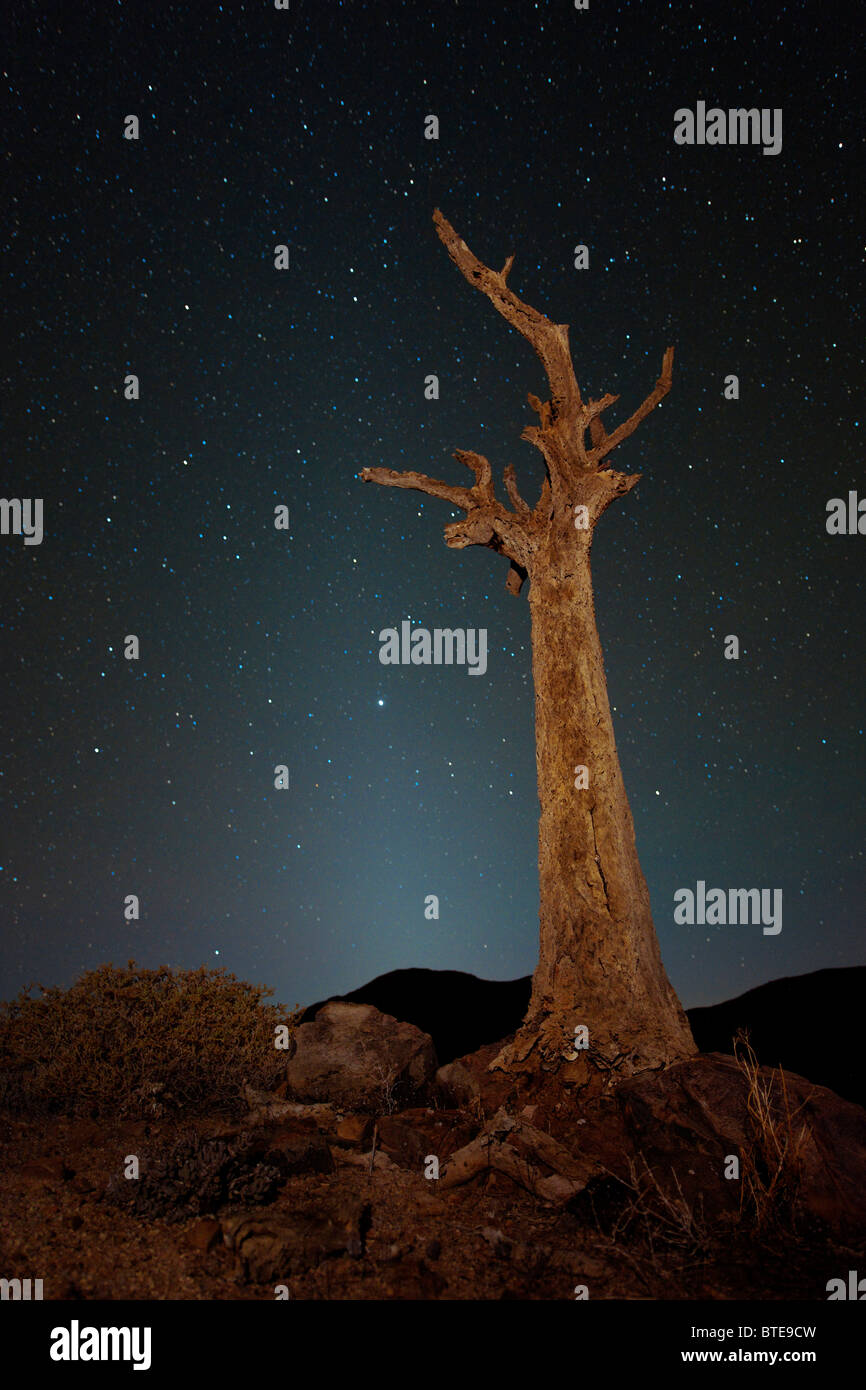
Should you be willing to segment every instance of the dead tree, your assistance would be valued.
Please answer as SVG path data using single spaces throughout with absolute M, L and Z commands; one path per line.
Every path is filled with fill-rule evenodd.
M 585 1024 L 590 1044 L 581 1055 L 587 1064 L 623 1075 L 669 1063 L 696 1051 L 689 1025 L 662 964 L 646 884 L 637 856 L 633 823 L 617 754 L 592 593 L 590 551 L 595 525 L 611 501 L 633 489 L 641 475 L 617 472 L 607 460 L 668 392 L 671 384 L 673 347 L 664 353 L 661 375 L 645 401 L 625 420 L 609 432 L 601 418 L 618 396 L 582 399 L 568 344 L 568 329 L 521 301 L 506 284 L 514 256 L 497 272 L 479 261 L 437 208 L 433 219 L 440 239 L 459 270 L 530 343 L 543 364 L 551 392 L 549 400 L 527 397 L 539 420 L 520 436 L 540 450 L 547 469 L 538 503 L 530 508 L 519 492 L 512 464 L 503 471 L 509 507 L 496 498 L 490 462 L 477 452 L 460 450 L 454 456 L 475 475 L 471 486 L 452 485 L 417 472 L 364 467 L 360 478 L 387 486 L 417 490 L 448 502 L 466 515 L 444 527 L 448 547 L 486 546 L 510 559 L 506 586 L 515 596 L 529 577 L 539 801 L 540 953 L 527 1016 L 514 1041 L 492 1064 L 510 1070 L 557 1066 L 565 1055 L 574 1059 L 575 1029 Z M 575 771 L 587 767 L 588 786 Z

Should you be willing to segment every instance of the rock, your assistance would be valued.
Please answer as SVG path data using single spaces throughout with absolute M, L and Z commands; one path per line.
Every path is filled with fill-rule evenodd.
M 340 1154 L 340 1162 L 368 1170 L 372 1168 L 378 1171 L 396 1171 L 396 1166 L 384 1152 L 377 1150 L 374 1156 L 372 1150 L 367 1153 L 354 1153 L 344 1152 Z
M 369 1217 L 369 1206 L 360 1199 L 333 1203 L 330 1209 L 319 1201 L 314 1208 L 293 1211 L 290 1216 L 231 1216 L 221 1222 L 224 1244 L 234 1253 L 239 1277 L 245 1282 L 264 1283 L 296 1276 L 327 1258 L 347 1254 L 357 1259 L 363 1252 L 364 1233 Z
M 749 1157 L 762 1167 L 761 1134 L 749 1106 L 750 1080 L 736 1061 L 719 1053 L 690 1058 L 660 1072 L 639 1074 L 618 1087 L 617 1098 L 634 1151 L 644 1157 L 663 1187 L 674 1170 L 689 1205 L 711 1218 L 737 1212 Z M 856 1235 L 866 1234 L 866 1111 L 795 1074 L 761 1067 L 756 1075 L 757 1084 L 769 1089 L 773 1122 L 799 1153 L 798 1163 L 775 1206 L 778 1217 L 809 1214 L 849 1241 Z M 741 1159 L 741 1181 L 724 1179 L 726 1156 L 735 1155 Z
M 354 1147 L 361 1147 L 368 1143 L 372 1138 L 374 1123 L 370 1116 L 358 1114 L 349 1114 L 339 1121 L 336 1130 L 335 1139 L 338 1144 Z
M 462 1112 L 433 1111 L 425 1108 L 403 1110 L 399 1114 L 381 1117 L 378 1123 L 379 1143 L 396 1163 L 419 1173 L 423 1171 L 425 1160 L 429 1155 L 435 1155 L 442 1163 L 456 1150 L 468 1143 L 478 1133 L 479 1125 L 467 1120 Z
M 274 1167 L 285 1177 L 314 1172 L 329 1173 L 334 1171 L 334 1161 L 328 1144 L 321 1135 L 302 1126 L 296 1127 L 285 1125 L 258 1138 L 250 1150 L 250 1155 Z
M 483 1107 L 485 1113 L 493 1113 L 503 1102 L 513 1084 L 512 1078 L 503 1072 L 490 1073 L 489 1067 L 502 1049 L 502 1043 L 491 1043 L 438 1069 L 435 1080 L 438 1099 L 447 1106 L 461 1108 Z
M 400 1022 L 368 1005 L 357 1005 L 335 1002 L 324 1005 L 312 1022 L 301 1024 L 296 1031 L 296 1054 L 287 1062 L 286 1079 L 293 1096 L 300 1101 L 328 1101 L 348 1109 L 376 1114 L 387 1113 L 422 1096 L 432 1080 L 437 1063 L 431 1038 L 410 1024 Z
M 442 1096 L 449 1105 L 461 1107 L 469 1107 L 480 1097 L 481 1089 L 478 1079 L 469 1068 L 464 1065 L 461 1058 L 437 1069 L 436 1082 Z
M 421 1171 L 425 1154 L 431 1151 L 425 1144 L 423 1136 L 412 1124 L 405 1114 L 397 1116 L 381 1116 L 378 1128 L 380 1145 L 393 1160 L 404 1167 Z
M 219 1240 L 222 1234 L 222 1229 L 219 1221 L 213 1218 L 206 1218 L 194 1222 L 187 1233 L 187 1239 L 192 1248 L 202 1253 L 208 1253 Z
M 304 1104 L 297 1102 L 276 1099 L 251 1111 L 238 1122 L 218 1125 L 211 1133 L 211 1137 L 227 1138 L 258 1127 L 287 1120 L 303 1121 L 310 1130 L 318 1129 L 330 1133 L 336 1129 L 337 1116 L 333 1106 L 325 1104 Z

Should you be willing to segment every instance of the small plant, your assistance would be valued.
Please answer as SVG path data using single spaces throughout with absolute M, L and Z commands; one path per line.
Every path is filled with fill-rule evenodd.
M 278 1154 L 269 1159 L 256 1150 L 249 1135 L 242 1134 L 233 1141 L 203 1137 L 193 1130 L 185 1130 L 167 1149 L 158 1151 L 148 1160 L 139 1180 L 130 1181 L 115 1173 L 107 1184 L 106 1199 L 110 1204 L 125 1207 L 144 1219 L 164 1218 L 173 1221 L 216 1212 L 227 1203 L 260 1206 L 272 1201 L 286 1178 L 285 1167 Z
M 618 1177 L 607 1170 L 603 1189 L 609 1210 L 608 1237 L 615 1244 L 639 1231 L 645 1241 L 653 1266 L 657 1265 L 657 1251 L 676 1251 L 688 1257 L 705 1253 L 710 1243 L 710 1235 L 701 1210 L 696 1210 L 682 1191 L 677 1174 L 672 1170 L 673 1189 L 669 1190 L 661 1184 L 642 1153 L 637 1160 L 629 1159 L 629 1175 L 627 1179 Z
M 68 990 L 40 987 L 40 997 L 24 989 L 14 1001 L 0 1003 L 0 1108 L 29 1114 L 58 1112 L 155 1118 L 170 1109 L 234 1109 L 244 1079 L 267 1090 L 280 1079 L 286 1056 L 274 1048 L 274 1029 L 284 1023 L 292 1034 L 301 1013 L 263 1002 L 273 991 L 241 981 L 224 970 L 173 971 L 167 967 L 147 971 L 131 961 L 125 969 L 108 964 L 86 973 Z
M 393 1114 L 399 1108 L 399 1099 L 396 1093 L 397 1073 L 393 1067 L 386 1066 L 381 1057 L 362 1041 L 361 1046 L 361 1054 L 365 1059 L 370 1071 L 376 1078 L 378 1084 L 381 1113 L 388 1115 Z

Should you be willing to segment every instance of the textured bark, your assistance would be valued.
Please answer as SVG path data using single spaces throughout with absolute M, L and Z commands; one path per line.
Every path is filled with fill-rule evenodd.
M 591 532 L 575 533 L 570 513 L 551 522 L 551 542 L 535 559 L 529 571 L 539 807 L 540 952 L 526 1024 L 503 1061 L 521 1060 L 539 1039 L 546 1059 L 572 1052 L 575 1025 L 586 1025 L 589 1037 L 588 1061 L 623 1074 L 685 1057 L 695 1050 L 688 1022 L 664 971 L 651 913 L 648 891 L 638 858 L 632 818 L 617 754 L 593 599 L 590 569 Z M 588 788 L 575 787 L 577 766 L 588 768 Z
M 492 1170 L 503 1173 L 524 1188 L 547 1201 L 563 1203 L 583 1190 L 589 1180 L 601 1172 L 598 1164 L 588 1158 L 573 1154 L 550 1135 L 525 1122 L 513 1118 L 501 1108 L 473 1141 L 452 1154 L 438 1185 L 440 1191 L 450 1190 Z
M 670 391 L 674 348 L 665 350 L 661 373 L 652 391 L 630 416 L 609 433 L 600 417 L 619 397 L 609 394 L 584 402 L 573 370 L 566 325 L 556 324 L 518 298 L 506 284 L 514 256 L 497 272 L 478 260 L 438 210 L 433 217 L 440 240 L 468 282 L 487 296 L 500 314 L 533 345 L 549 380 L 550 400 L 527 397 L 540 422 L 521 432 L 545 457 L 546 477 L 534 509 L 522 499 L 511 464 L 503 472 L 510 508 L 497 499 L 489 461 L 477 453 L 460 449 L 454 456 L 476 475 L 472 487 L 451 484 L 414 472 L 365 467 L 360 477 L 388 486 L 414 489 L 447 501 L 466 515 L 444 527 L 447 546 L 485 545 L 510 559 L 506 587 L 516 595 L 529 577 L 539 801 L 540 954 L 527 1018 L 515 1039 L 490 1065 L 513 1070 L 585 1059 L 587 1068 L 623 1076 L 683 1059 L 696 1051 L 687 1020 L 664 970 L 651 915 L 648 892 L 638 859 L 632 820 L 616 750 L 592 595 L 590 552 L 595 524 L 611 501 L 633 489 L 640 475 L 618 473 L 605 460 Z M 574 1055 L 575 1027 L 588 1028 L 588 1047 Z M 588 787 L 575 786 L 575 768 L 588 767 Z

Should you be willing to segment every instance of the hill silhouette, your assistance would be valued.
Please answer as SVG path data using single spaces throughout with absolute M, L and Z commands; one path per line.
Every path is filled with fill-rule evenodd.
M 828 968 L 796 977 L 784 977 L 757 987 L 730 1001 L 687 1011 L 695 1039 L 701 1051 L 731 1052 L 731 1040 L 738 1028 L 748 1028 L 752 1045 L 762 1065 L 781 1066 L 829 1089 L 849 1100 L 866 1107 L 866 1078 L 863 1070 L 859 1017 L 866 991 L 866 967 Z
M 524 1016 L 530 998 L 531 976 L 509 981 L 489 981 L 461 971 L 409 968 L 387 972 L 348 994 L 332 997 L 346 1002 L 371 1004 L 381 1012 L 413 1024 L 432 1037 L 439 1062 L 443 1064 L 514 1032 Z M 327 1000 L 322 1000 L 306 1009 L 303 1021 L 310 1021 Z
M 785 977 L 757 987 L 733 999 L 715 1005 L 686 1010 L 700 1051 L 732 1054 L 732 1040 L 738 1029 L 747 1029 L 758 1059 L 763 1065 L 781 1066 L 866 1107 L 866 1084 L 861 1063 L 859 1013 L 866 990 L 866 966 L 826 969 L 795 977 Z M 531 976 L 509 981 L 488 981 L 464 972 L 413 968 L 387 972 L 346 995 L 330 996 L 347 1002 L 371 1004 L 380 1011 L 417 1026 L 432 1037 L 440 1065 L 508 1036 L 519 1027 L 530 998 Z M 303 1021 L 311 1021 L 327 999 L 306 1008 Z

